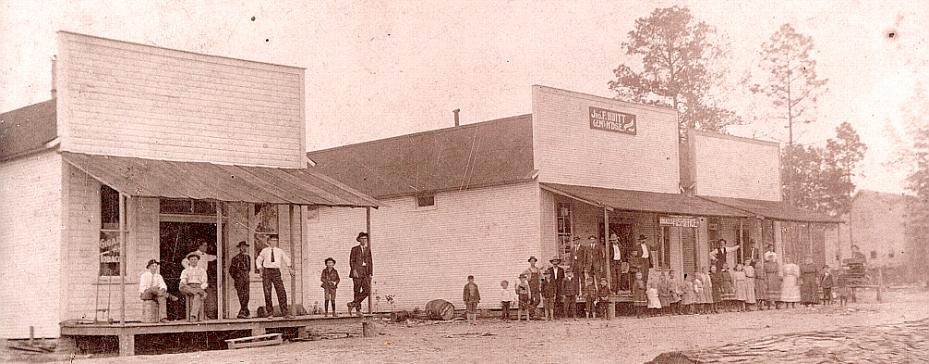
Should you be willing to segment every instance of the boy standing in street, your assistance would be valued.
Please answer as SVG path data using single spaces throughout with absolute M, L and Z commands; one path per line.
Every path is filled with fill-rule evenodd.
M 508 288 L 508 281 L 504 280 L 500 283 L 499 297 L 501 304 L 501 320 L 510 320 L 509 310 L 514 296 L 513 291 Z
M 466 305 L 466 312 L 468 323 L 471 325 L 476 325 L 477 306 L 480 300 L 480 296 L 478 287 L 474 282 L 474 276 L 470 274 L 467 278 L 467 282 L 463 290 L 463 300 Z
M 576 319 L 576 299 L 579 293 L 579 284 L 577 280 L 574 276 L 572 270 L 567 270 L 565 278 L 562 283 L 563 305 L 564 316 L 566 319 L 569 315 L 572 319 Z
M 328 317 L 330 303 L 333 311 L 333 317 L 337 317 L 335 302 L 337 287 L 340 281 L 339 275 L 337 271 L 334 267 L 337 261 L 330 257 L 324 260 L 325 267 L 321 273 L 321 286 L 324 290 L 324 317 Z

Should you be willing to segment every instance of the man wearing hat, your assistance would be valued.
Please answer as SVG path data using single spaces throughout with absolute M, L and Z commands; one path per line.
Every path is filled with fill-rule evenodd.
M 199 266 L 200 256 L 194 252 L 190 252 L 185 258 L 188 262 L 188 267 L 181 272 L 180 278 L 179 289 L 191 302 L 190 316 L 188 318 L 189 321 L 198 321 L 205 318 L 200 317 L 201 308 L 204 300 L 207 295 L 206 290 L 208 287 L 208 278 L 206 270 Z
M 160 264 L 156 259 L 150 259 L 146 266 L 146 270 L 141 274 L 139 282 L 139 290 L 141 300 L 153 300 L 157 302 L 159 307 L 159 314 L 158 318 L 160 322 L 167 322 L 166 303 L 166 299 L 168 296 L 167 287 L 163 278 L 158 272 Z M 172 296 L 173 300 L 177 299 Z
M 281 272 L 282 268 L 286 267 L 292 277 L 295 275 L 291 264 L 291 260 L 284 250 L 278 247 L 279 239 L 277 235 L 271 235 L 268 240 L 269 245 L 263 248 L 256 259 L 256 268 L 262 277 L 263 290 L 265 301 L 266 317 L 270 319 L 274 316 L 272 297 L 272 286 L 277 296 L 280 309 L 283 316 L 287 318 L 292 318 L 293 316 L 288 309 L 286 289 L 283 282 Z
M 648 243 L 648 239 L 646 235 L 640 234 L 637 239 L 639 243 L 638 263 L 637 265 L 642 273 L 643 275 L 643 279 L 646 283 L 648 280 L 648 276 L 649 270 L 653 267 L 652 256 Z
M 361 304 L 370 294 L 370 285 L 373 274 L 373 261 L 372 256 L 368 242 L 369 238 L 367 233 L 361 232 L 357 235 L 356 240 L 359 244 L 353 247 L 350 254 L 350 277 L 353 281 L 354 300 L 347 303 L 350 316 L 352 313 L 352 308 L 356 310 L 359 316 L 361 316 Z
M 560 265 L 562 261 L 560 257 L 554 257 L 548 261 L 553 265 L 546 270 L 547 275 L 554 285 L 555 312 L 559 312 L 562 311 L 562 296 L 563 282 L 565 275 L 565 271 Z
M 240 305 L 240 309 L 237 318 L 247 318 L 251 315 L 248 306 L 250 295 L 250 279 L 249 275 L 251 268 L 252 261 L 247 252 L 249 246 L 246 241 L 240 241 L 237 246 L 239 250 L 238 254 L 232 258 L 229 272 L 234 281 L 234 286 L 238 296 Z

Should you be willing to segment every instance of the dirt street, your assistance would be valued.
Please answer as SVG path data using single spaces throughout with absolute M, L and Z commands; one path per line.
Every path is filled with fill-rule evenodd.
M 291 343 L 273 347 L 120 358 L 116 357 L 74 360 L 75 362 L 130 363 L 159 363 L 172 364 L 184 362 L 237 363 L 295 363 L 299 362 L 328 363 L 474 362 L 555 363 L 585 362 L 639 363 L 651 360 L 663 352 L 693 350 L 731 344 L 767 336 L 854 326 L 871 326 L 923 319 L 929 317 L 929 292 L 913 293 L 889 293 L 883 304 L 877 304 L 870 296 L 865 303 L 849 304 L 848 310 L 840 310 L 838 306 L 696 316 L 670 316 L 640 319 L 624 317 L 612 321 L 590 320 L 520 323 L 484 319 L 476 326 L 468 326 L 462 321 L 437 323 L 429 322 L 409 327 L 402 324 L 379 325 L 380 334 L 375 338 L 354 338 Z

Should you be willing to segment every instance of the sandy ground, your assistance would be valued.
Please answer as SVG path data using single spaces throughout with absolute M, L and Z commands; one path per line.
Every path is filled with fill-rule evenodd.
M 870 299 L 862 303 L 850 304 L 846 310 L 833 307 L 802 308 L 692 316 L 669 316 L 639 319 L 624 317 L 609 321 L 597 319 L 569 321 L 502 322 L 496 319 L 484 319 L 476 326 L 468 326 L 462 321 L 408 325 L 398 324 L 380 324 L 379 335 L 373 338 L 354 338 L 288 343 L 280 346 L 237 350 L 226 350 L 164 355 L 75 359 L 74 363 L 162 363 L 199 362 L 222 363 L 286 363 L 309 362 L 331 363 L 472 362 L 519 362 L 560 363 L 583 362 L 639 363 L 649 361 L 662 352 L 702 349 L 772 335 L 847 327 L 900 323 L 929 317 L 929 293 L 925 292 L 889 293 L 884 303 L 879 304 Z

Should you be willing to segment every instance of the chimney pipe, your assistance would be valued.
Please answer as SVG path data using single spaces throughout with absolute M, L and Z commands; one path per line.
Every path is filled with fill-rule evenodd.
M 57 97 L 57 57 L 53 55 L 51 58 L 51 98 L 54 99 Z
M 459 122 L 459 115 L 460 109 L 456 108 L 457 109 L 452 110 L 454 115 L 454 126 L 457 127 L 460 125 Z

